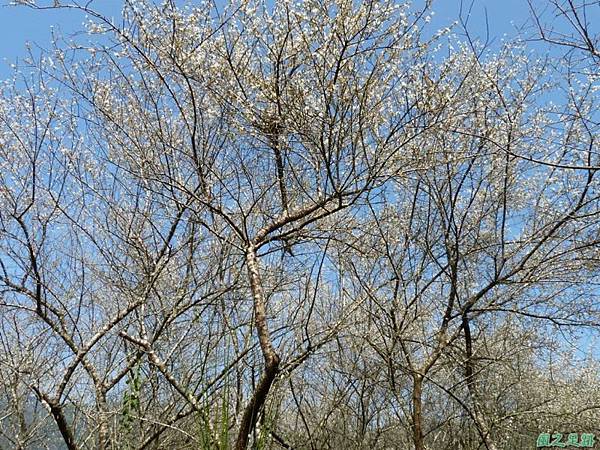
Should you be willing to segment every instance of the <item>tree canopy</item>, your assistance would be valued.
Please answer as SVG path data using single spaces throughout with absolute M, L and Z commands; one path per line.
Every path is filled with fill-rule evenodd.
M 600 407 L 599 355 L 593 348 L 600 321 L 600 269 L 599 36 L 592 18 L 600 7 L 599 1 L 530 1 L 531 21 L 522 34 L 493 48 L 470 37 L 462 16 L 453 28 L 429 29 L 430 2 L 328 0 L 197 2 L 125 0 L 119 21 L 103 16 L 91 2 L 16 2 L 37 9 L 65 8 L 79 10 L 88 23 L 82 35 L 56 39 L 52 48 L 30 58 L 0 90 L 0 447 L 24 449 L 412 449 L 526 449 L 556 441 L 593 447 Z

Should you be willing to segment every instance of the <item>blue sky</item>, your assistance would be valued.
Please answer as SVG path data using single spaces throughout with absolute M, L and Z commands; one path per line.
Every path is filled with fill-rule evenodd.
M 468 24 L 469 31 L 481 38 L 485 38 L 486 29 L 489 29 L 490 37 L 497 40 L 505 34 L 514 35 L 517 27 L 528 21 L 530 15 L 527 0 L 474 0 Z M 432 22 L 433 27 L 442 27 L 458 19 L 461 8 L 461 0 L 434 0 L 433 9 L 436 13 Z M 462 0 L 463 15 L 466 16 L 471 2 L 470 0 Z
M 27 54 L 26 42 L 31 42 L 45 48 L 49 46 L 52 27 L 59 30 L 65 35 L 72 33 L 82 28 L 82 24 L 85 18 L 81 13 L 67 10 L 52 10 L 38 11 L 25 7 L 18 7 L 6 6 L 9 0 L 0 0 L 0 60 L 0 79 L 6 78 L 10 73 L 9 65 Z M 469 28 L 475 36 L 485 37 L 486 24 L 485 17 L 487 12 L 490 35 L 497 43 L 503 34 L 513 35 L 515 31 L 515 25 L 520 25 L 527 20 L 529 13 L 526 0 L 475 0 L 472 11 L 472 16 L 469 21 Z M 433 7 L 435 13 L 431 25 L 436 28 L 447 26 L 458 17 L 461 4 L 460 0 L 434 0 Z M 96 0 L 93 4 L 100 6 L 111 14 L 119 14 L 121 0 L 108 0 L 100 1 Z M 470 2 L 465 0 L 463 8 L 467 8 Z M 415 1 L 416 6 L 423 2 Z
M 82 29 L 85 17 L 81 12 L 65 10 L 34 10 L 30 8 L 21 6 L 7 6 L 9 0 L 0 0 L 0 80 L 10 75 L 10 65 L 27 55 L 26 43 L 31 43 L 33 48 L 37 47 L 48 48 L 51 42 L 52 30 L 58 30 L 66 36 Z M 122 2 L 117 0 L 94 1 L 92 4 L 102 5 L 102 10 L 107 11 L 111 14 L 119 14 Z

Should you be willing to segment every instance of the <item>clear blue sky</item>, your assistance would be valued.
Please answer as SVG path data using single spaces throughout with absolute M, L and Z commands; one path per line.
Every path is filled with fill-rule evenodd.
M 486 30 L 489 29 L 490 39 L 495 38 L 497 42 L 504 34 L 511 35 L 516 34 L 516 27 L 520 26 L 527 22 L 530 16 L 527 0 L 474 0 L 468 24 L 469 31 L 485 40 Z M 432 25 L 439 28 L 445 26 L 458 18 L 461 10 L 461 0 L 434 0 L 433 9 L 436 13 Z M 463 16 L 467 16 L 472 0 L 462 0 Z
M 81 12 L 65 10 L 35 10 L 22 6 L 7 6 L 10 0 L 0 0 L 0 79 L 6 78 L 10 73 L 10 64 L 27 55 L 26 42 L 31 43 L 33 49 L 37 45 L 43 48 L 48 48 L 51 42 L 52 27 L 66 36 L 82 29 L 85 17 Z M 122 0 L 97 0 L 91 3 L 100 7 L 101 11 L 119 17 L 122 4 Z M 44 3 L 52 3 L 48 1 Z
M 0 49 L 0 79 L 6 78 L 10 72 L 9 65 L 26 54 L 25 43 L 29 42 L 37 44 L 42 47 L 47 48 L 50 42 L 52 25 L 66 35 L 80 29 L 85 18 L 81 13 L 63 10 L 52 10 L 38 11 L 25 7 L 4 6 L 10 1 L 6 0 L 0 0 Z M 485 10 L 487 12 L 490 34 L 498 42 L 504 33 L 511 35 L 515 32 L 515 25 L 520 25 L 527 20 L 529 13 L 526 0 L 475 0 L 469 26 L 474 35 L 485 37 Z M 461 0 L 435 0 L 432 8 L 436 13 L 431 24 L 433 29 L 446 26 L 458 17 Z M 93 3 L 112 14 L 119 15 L 121 0 L 97 0 Z M 463 8 L 467 8 L 470 2 L 465 0 Z M 422 2 L 417 0 L 413 3 L 417 6 Z

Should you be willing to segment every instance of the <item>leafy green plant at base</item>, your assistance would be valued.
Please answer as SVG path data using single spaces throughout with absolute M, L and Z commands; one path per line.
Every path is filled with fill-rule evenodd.
M 204 408 L 203 414 L 197 413 L 198 421 L 198 436 L 200 443 L 199 450 L 229 450 L 230 434 L 230 425 L 231 421 L 229 403 L 229 384 L 226 380 L 225 386 L 222 389 L 220 396 L 220 405 L 218 408 L 211 410 L 208 400 Z M 211 420 L 212 415 L 219 418 L 216 422 L 217 426 L 214 431 L 218 442 L 214 444 L 212 434 L 207 420 Z
M 129 373 L 126 382 L 129 388 L 123 393 L 120 421 L 119 425 L 122 431 L 125 435 L 129 435 L 133 428 L 133 423 L 136 416 L 141 416 L 140 405 L 140 394 L 142 386 L 141 368 L 139 362 Z M 126 442 L 124 448 L 129 449 L 130 447 L 129 442 Z
M 198 413 L 199 425 L 199 438 L 201 445 L 200 450 L 230 450 L 230 428 L 231 422 L 229 401 L 230 387 L 229 376 L 225 376 L 224 383 L 219 392 L 220 402 L 220 406 L 215 410 L 211 410 L 210 405 L 216 403 L 207 399 L 204 412 L 204 418 Z M 211 420 L 212 414 L 219 419 L 215 421 L 217 426 L 214 431 L 218 440 L 216 444 L 213 441 L 210 428 L 206 420 Z M 229 363 L 229 354 L 227 349 L 223 359 L 225 368 Z

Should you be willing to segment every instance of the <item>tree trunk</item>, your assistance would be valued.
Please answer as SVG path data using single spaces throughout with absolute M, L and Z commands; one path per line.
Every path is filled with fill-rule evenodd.
M 245 450 L 248 444 L 249 435 L 256 424 L 258 414 L 264 405 L 266 399 L 279 368 L 280 358 L 273 346 L 266 318 L 266 303 L 259 271 L 259 264 L 254 246 L 250 245 L 246 253 L 246 260 L 253 299 L 254 307 L 255 325 L 265 365 L 263 373 L 257 387 L 244 411 L 235 445 L 235 450 Z
M 97 418 L 98 422 L 98 450 L 108 450 L 110 447 L 110 430 L 108 424 L 108 409 L 106 401 L 106 394 L 99 390 L 97 393 L 97 398 L 98 414 Z
M 470 323 L 468 316 L 468 311 L 465 311 L 462 318 L 462 324 L 464 333 L 465 341 L 466 358 L 465 363 L 465 372 L 468 390 L 473 406 L 473 418 L 484 445 L 487 450 L 498 450 L 491 438 L 490 430 L 485 413 L 481 405 L 477 385 L 475 378 L 476 377 L 473 358 L 473 347 Z
M 414 439 L 415 450 L 425 450 L 422 417 L 422 395 L 423 377 L 419 374 L 413 374 L 413 386 L 412 400 L 413 402 L 412 415 L 413 441 Z
M 61 407 L 59 406 L 57 402 L 48 402 L 50 409 L 51 414 L 55 421 L 62 436 L 67 449 L 70 450 L 77 450 L 78 448 L 75 443 L 75 439 L 71 429 L 65 417 Z

